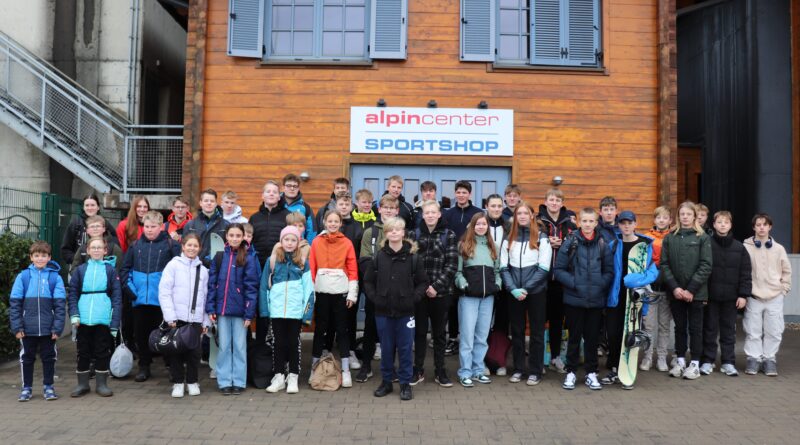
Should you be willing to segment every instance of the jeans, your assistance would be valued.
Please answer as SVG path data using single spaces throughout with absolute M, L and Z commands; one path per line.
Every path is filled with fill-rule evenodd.
M 747 356 L 759 360 L 774 360 L 780 345 L 784 328 L 783 308 L 785 295 L 781 295 L 769 300 L 762 300 L 755 298 L 748 298 L 743 321 L 743 326 L 746 336 L 744 347 L 744 351 Z
M 218 388 L 222 388 L 234 386 L 242 388 L 246 387 L 247 365 L 247 348 L 246 343 L 248 330 L 244 325 L 243 317 L 221 316 L 217 319 L 219 346 L 216 368 Z
M 77 367 L 78 372 L 90 371 L 91 362 L 95 361 L 95 370 L 100 371 L 109 371 L 109 366 L 110 358 L 112 354 L 113 342 L 109 326 L 105 325 L 92 325 L 92 326 L 81 324 L 77 329 L 77 354 L 78 358 Z
M 446 335 L 445 331 L 450 303 L 451 297 L 442 297 L 428 298 L 426 295 L 422 300 L 417 303 L 415 309 L 415 320 L 416 321 L 414 354 L 415 354 L 414 366 L 418 369 L 423 370 L 427 347 L 428 320 L 430 319 L 432 333 L 432 337 L 434 344 L 434 359 L 435 369 L 437 373 L 445 368 L 444 357 L 444 353 L 446 341 Z M 381 336 L 382 352 L 383 350 L 383 337 Z
M 460 331 L 459 351 L 460 365 L 458 372 L 459 378 L 470 378 L 476 375 L 482 375 L 484 371 L 484 359 L 488 349 L 487 339 L 489 332 L 494 302 L 494 296 L 479 298 L 468 296 L 462 296 L 458 302 L 458 312 Z
M 43 367 L 43 386 L 53 385 L 55 369 L 55 364 L 57 357 L 56 341 L 49 336 L 26 336 L 21 339 L 20 361 L 22 371 L 23 387 L 32 387 L 35 357 L 38 349 Z
M 397 371 L 400 384 L 409 384 L 412 376 L 413 364 L 413 357 L 412 350 L 415 332 L 415 317 L 395 317 L 376 316 L 376 324 L 381 340 L 382 355 L 380 365 L 383 382 L 392 382 L 394 370 L 395 349 L 396 350 L 399 364 Z
M 566 318 L 566 325 L 569 330 L 569 337 L 567 351 L 566 371 L 571 372 L 575 372 L 580 362 L 580 348 L 581 340 L 584 339 L 584 367 L 587 375 L 598 371 L 598 357 L 597 353 L 598 345 L 598 335 L 602 321 L 602 314 L 603 308 L 591 308 L 577 307 L 564 304 L 564 311 Z
M 670 304 L 675 324 L 675 356 L 679 358 L 684 358 L 686 354 L 688 342 L 691 350 L 693 360 L 699 361 L 702 354 L 703 346 L 703 308 L 706 302 L 702 301 L 696 301 L 688 302 L 681 300 L 672 298 Z M 687 331 L 689 336 L 690 344 L 687 340 Z
M 719 336 L 719 344 L 721 351 L 721 364 L 735 364 L 735 341 L 737 310 L 735 300 L 721 302 L 717 301 L 709 301 L 704 311 L 704 319 L 703 323 L 704 329 L 703 337 L 704 341 L 702 363 L 709 363 L 714 364 L 716 360 L 717 350 L 717 340 Z
M 543 373 L 544 349 L 544 329 L 546 314 L 546 295 L 543 291 L 536 294 L 528 294 L 524 300 L 520 301 L 513 297 L 509 297 L 509 310 L 512 344 L 512 349 L 514 372 L 526 374 L 525 357 L 525 337 L 526 315 L 530 323 L 530 337 L 527 373 L 541 377 Z

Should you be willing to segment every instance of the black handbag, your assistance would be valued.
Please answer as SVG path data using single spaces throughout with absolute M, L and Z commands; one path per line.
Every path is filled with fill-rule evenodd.
M 188 322 L 172 328 L 164 321 L 150 333 L 148 344 L 151 352 L 167 355 L 183 353 L 200 348 L 201 344 L 202 323 L 192 322 Z M 195 313 L 200 277 L 200 271 L 201 265 L 197 265 L 196 276 L 191 309 L 191 313 L 189 319 L 193 318 Z

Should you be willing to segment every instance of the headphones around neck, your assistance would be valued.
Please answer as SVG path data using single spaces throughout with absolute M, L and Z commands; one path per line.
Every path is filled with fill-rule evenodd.
M 767 249 L 771 248 L 773 245 L 773 241 L 771 237 L 769 237 L 767 241 L 764 244 Z M 762 242 L 754 237 L 753 240 L 754 240 L 754 244 L 757 248 L 761 248 L 762 244 Z

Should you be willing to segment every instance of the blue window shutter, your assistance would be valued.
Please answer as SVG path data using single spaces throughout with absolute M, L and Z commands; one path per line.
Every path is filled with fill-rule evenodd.
M 263 9 L 265 0 L 229 0 L 228 33 L 228 49 L 227 54 L 232 56 L 261 58 L 263 54 L 262 50 L 263 46 Z
M 373 0 L 371 12 L 370 46 L 369 57 L 375 59 L 406 59 L 407 55 L 407 0 Z
M 598 66 L 597 54 L 599 47 L 600 28 L 599 23 L 599 0 L 569 0 L 566 2 L 568 10 L 566 17 L 568 23 L 566 45 L 567 49 L 566 64 L 572 66 Z
M 568 0 L 531 0 L 530 21 L 530 50 L 531 64 L 538 65 L 561 65 L 565 64 L 563 56 L 566 50 L 564 25 L 562 19 L 562 13 Z
M 491 62 L 495 61 L 495 35 L 496 23 L 495 0 L 461 0 L 461 23 L 460 27 L 461 49 L 460 59 L 464 61 L 484 61 Z

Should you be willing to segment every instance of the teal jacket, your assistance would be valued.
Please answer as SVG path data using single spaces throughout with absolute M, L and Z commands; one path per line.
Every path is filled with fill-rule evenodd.
M 100 261 L 90 259 L 75 270 L 72 274 L 69 285 L 69 312 L 72 324 L 79 322 L 85 325 L 104 325 L 114 329 L 119 329 L 122 303 L 120 280 L 116 272 L 113 261 Z
M 676 288 L 682 288 L 692 293 L 695 301 L 706 301 L 708 297 L 707 282 L 712 270 L 712 253 L 710 237 L 706 233 L 699 234 L 693 229 L 686 229 L 681 229 L 666 236 L 662 243 L 660 270 L 663 277 L 663 281 L 671 294 Z
M 311 312 L 307 307 L 314 303 L 314 290 L 308 260 L 302 269 L 292 261 L 292 253 L 287 253 L 283 262 L 278 262 L 275 257 L 269 258 L 262 273 L 259 291 L 258 308 L 260 317 L 282 318 L 289 319 L 298 319 L 310 323 Z M 274 266 L 270 272 L 270 267 L 274 261 Z

